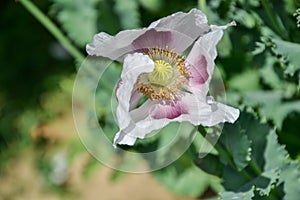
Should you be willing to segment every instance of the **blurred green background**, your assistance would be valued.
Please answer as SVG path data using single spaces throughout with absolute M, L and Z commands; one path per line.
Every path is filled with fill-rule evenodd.
M 276 128 L 279 144 L 284 145 L 290 156 L 290 159 L 299 160 L 300 147 L 300 100 L 299 96 L 300 78 L 300 28 L 300 1 L 294 0 L 206 0 L 176 0 L 172 1 L 162 0 L 36 0 L 31 2 L 54 23 L 57 29 L 45 26 L 33 15 L 38 12 L 26 7 L 27 1 L 2 0 L 0 10 L 0 58 L 2 62 L 0 75 L 0 199 L 124 199 L 128 193 L 134 193 L 130 199 L 198 199 L 215 198 L 217 193 L 224 190 L 221 179 L 215 178 L 194 167 L 192 161 L 194 152 L 189 152 L 175 165 L 189 169 L 181 174 L 171 166 L 154 174 L 134 175 L 120 173 L 102 166 L 87 153 L 77 137 L 71 115 L 71 94 L 76 71 L 85 55 L 85 45 L 91 41 L 94 34 L 103 31 L 113 35 L 122 30 L 148 26 L 153 21 L 178 11 L 188 11 L 192 8 L 200 8 L 206 13 L 210 24 L 224 25 L 234 19 L 239 26 L 228 29 L 218 47 L 218 56 L 216 63 L 224 81 L 227 93 L 227 102 L 257 117 L 257 121 L 266 123 Z M 100 105 L 98 109 L 100 123 L 109 124 L 111 120 L 105 113 L 110 112 Z M 116 68 L 115 77 L 120 72 L 120 68 Z

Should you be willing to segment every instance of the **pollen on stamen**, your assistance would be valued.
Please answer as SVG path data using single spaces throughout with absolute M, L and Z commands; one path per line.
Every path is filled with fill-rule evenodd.
M 180 98 L 184 85 L 186 85 L 190 76 L 190 73 L 186 65 L 184 57 L 166 48 L 167 49 L 157 48 L 150 48 L 144 53 L 150 57 L 157 65 L 153 72 L 146 74 L 141 74 L 139 77 L 135 86 L 137 90 L 151 100 L 157 100 L 163 103 L 173 103 Z M 166 69 L 160 68 L 162 67 L 166 67 Z

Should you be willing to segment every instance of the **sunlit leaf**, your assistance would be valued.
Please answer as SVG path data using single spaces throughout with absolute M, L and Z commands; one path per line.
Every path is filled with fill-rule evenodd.
M 245 101 L 246 105 L 251 106 L 253 107 L 258 106 L 258 110 L 261 116 L 273 120 L 273 121 L 276 126 L 277 127 L 281 129 L 282 127 L 283 120 L 287 117 L 289 113 L 294 112 L 300 112 L 300 101 L 283 101 L 283 100 L 286 96 L 287 95 L 283 92 L 279 91 L 275 91 L 265 92 L 260 91 L 258 92 L 252 92 L 246 93 L 245 97 Z
M 288 74 L 293 75 L 296 71 L 300 69 L 300 44 L 290 42 L 277 39 L 273 39 L 272 41 L 274 42 L 276 46 L 275 46 L 274 50 L 279 54 L 284 56 L 288 59 L 289 63 L 289 64 L 285 71 Z
M 286 199 L 298 199 L 300 196 L 300 186 L 299 188 L 300 182 L 300 174 L 299 165 L 296 161 L 292 161 L 287 164 L 282 168 L 279 180 L 279 183 L 284 183 L 283 188 L 284 186 L 285 198 Z
M 231 192 L 227 191 L 223 192 L 220 193 L 220 198 L 223 200 L 235 200 L 233 199 L 240 200 L 251 200 L 254 195 L 254 187 L 252 187 L 249 191 L 241 192 Z
M 267 195 L 270 191 L 272 186 L 277 180 L 279 176 L 277 168 L 267 168 L 263 171 L 265 164 L 267 161 L 262 158 L 262 152 L 267 151 L 267 155 L 271 157 L 272 150 L 277 150 L 277 147 L 282 150 L 282 147 L 278 145 L 277 138 L 273 142 L 272 138 L 268 138 L 267 135 L 270 130 L 268 126 L 264 124 L 259 123 L 252 115 L 246 113 L 242 113 L 240 118 L 238 124 L 239 129 L 233 130 L 230 132 L 236 131 L 243 132 L 244 136 L 245 134 L 251 142 L 251 147 L 253 150 L 251 157 L 252 162 L 255 163 L 256 167 L 260 169 L 257 170 L 262 170 L 262 174 L 255 177 L 254 176 L 252 180 L 248 180 L 250 175 L 242 176 L 238 171 L 238 167 L 236 170 L 230 166 L 225 166 L 223 173 L 223 177 L 224 181 L 223 184 L 226 189 L 237 192 L 243 191 L 247 191 L 254 186 L 255 190 L 259 191 L 263 195 Z M 236 145 L 231 147 L 232 149 L 237 148 L 238 150 L 238 146 Z M 268 142 L 271 144 L 266 147 Z

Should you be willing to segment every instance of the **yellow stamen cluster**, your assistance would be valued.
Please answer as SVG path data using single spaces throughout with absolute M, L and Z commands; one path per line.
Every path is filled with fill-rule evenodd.
M 154 63 L 154 68 L 153 72 L 149 73 L 147 76 L 149 81 L 153 84 L 160 86 L 165 86 L 169 84 L 172 80 L 174 76 L 174 72 L 172 66 L 168 63 L 162 60 L 156 60 Z
M 176 100 L 180 94 L 179 94 L 183 87 L 188 81 L 190 74 L 186 67 L 185 62 L 185 58 L 168 49 L 154 48 L 148 50 L 145 54 L 149 56 L 153 60 L 155 65 L 153 72 L 146 74 L 142 74 L 140 75 L 136 84 L 136 89 L 147 97 L 151 100 L 157 100 L 161 101 L 172 102 Z

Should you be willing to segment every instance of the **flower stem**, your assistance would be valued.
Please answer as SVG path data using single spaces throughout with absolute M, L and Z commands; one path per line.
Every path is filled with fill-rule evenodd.
M 84 60 L 84 56 L 70 41 L 60 30 L 42 11 L 29 0 L 17 0 L 40 22 L 57 40 L 58 40 L 71 55 L 75 58 L 78 63 L 80 63 Z
M 198 6 L 201 10 L 203 13 L 207 14 L 206 11 L 206 0 L 198 0 Z

